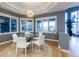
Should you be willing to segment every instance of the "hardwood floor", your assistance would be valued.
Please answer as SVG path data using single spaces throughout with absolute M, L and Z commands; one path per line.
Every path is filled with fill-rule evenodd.
M 10 43 L 2 44 L 0 46 L 0 51 L 4 50 L 6 48 L 13 43 L 11 41 Z
M 60 49 L 62 48 L 59 48 L 59 46 L 58 41 L 46 41 L 47 45 L 48 43 L 52 49 L 53 53 L 53 56 L 56 57 L 68 57 L 69 56 L 69 52 L 67 52 Z
M 51 47 L 52 51 L 51 50 L 53 57 L 68 57 L 69 55 L 69 53 L 63 51 L 62 52 L 60 48 L 58 48 L 59 46 L 57 41 L 50 41 L 46 40 L 45 43 L 49 45 Z M 8 46 L 12 45 L 12 42 L 6 44 L 0 45 L 0 52 L 7 48 Z

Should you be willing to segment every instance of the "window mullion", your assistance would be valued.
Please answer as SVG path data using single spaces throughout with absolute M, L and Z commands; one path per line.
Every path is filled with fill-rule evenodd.
M 47 19 L 48 21 L 48 33 L 49 31 L 49 19 Z
M 41 19 L 41 31 L 39 32 L 44 32 L 42 31 L 43 29 L 42 25 L 43 27 L 42 21 Z
M 11 16 L 10 19 L 10 24 L 9 22 L 10 26 L 10 34 L 11 32 Z

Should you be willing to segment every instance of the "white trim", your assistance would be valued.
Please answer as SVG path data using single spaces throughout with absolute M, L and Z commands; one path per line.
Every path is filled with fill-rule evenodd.
M 3 13 L 0 12 L 0 16 L 12 17 L 11 16 L 11 15 Z
M 38 32 L 37 29 L 37 20 L 40 20 L 42 24 L 43 21 L 41 21 L 46 19 L 48 22 L 50 18 L 54 18 L 56 21 L 55 27 L 56 26 L 55 28 L 56 30 L 55 32 L 51 32 L 53 33 L 56 33 L 57 32 L 57 20 L 57 16 L 48 16 L 50 17 L 46 17 L 36 18 L 35 24 L 36 22 L 36 32 Z M 49 31 L 47 32 L 43 32 L 43 29 L 42 27 L 42 31 L 39 32 L 47 33 L 52 33 L 50 32 Z
M 8 43 L 13 41 L 14 40 L 10 40 L 8 41 L 7 41 L 0 43 L 0 45 Z
M 0 33 L 0 35 L 12 34 L 9 32 L 5 32 L 7 33 Z
M 44 40 L 53 41 L 58 42 L 58 40 L 52 39 L 46 39 Z
M 10 24 L 9 22 L 10 28 L 10 34 L 11 32 L 11 17 L 10 20 Z
M 51 34 L 56 34 L 57 32 L 42 32 L 42 33 L 51 33 Z M 39 32 L 36 32 L 36 33 L 39 33 Z M 41 32 L 41 31 L 40 31 Z
M 18 18 L 16 16 L 8 15 L 10 14 L 2 13 L 0 11 L 0 16 L 12 17 L 14 18 L 14 17 Z

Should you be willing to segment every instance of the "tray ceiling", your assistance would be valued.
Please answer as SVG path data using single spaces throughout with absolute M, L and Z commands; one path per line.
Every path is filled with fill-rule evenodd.
M 71 7 L 78 6 L 79 4 L 79 2 L 1 2 L 0 5 L 0 7 L 8 10 L 13 12 L 17 12 L 15 13 L 26 15 L 26 11 L 27 13 L 28 9 L 31 9 L 34 13 L 34 15 L 36 15 L 48 13 L 58 11 L 64 10 Z

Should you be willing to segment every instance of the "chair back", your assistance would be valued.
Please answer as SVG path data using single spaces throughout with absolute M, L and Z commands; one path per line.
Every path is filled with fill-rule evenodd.
M 45 35 L 42 35 L 39 39 L 40 44 L 43 44 L 45 39 Z
M 25 34 L 27 37 L 30 33 L 31 32 L 25 32 Z
M 24 37 L 18 37 L 17 42 L 26 43 L 26 38 Z
M 18 38 L 17 34 L 12 34 L 13 39 L 13 43 L 14 41 L 15 43 Z
M 44 34 L 41 32 L 39 32 L 38 37 L 42 36 Z
M 16 47 L 19 48 L 25 48 L 26 46 L 26 41 L 25 37 L 18 37 L 18 39 L 16 43 Z

